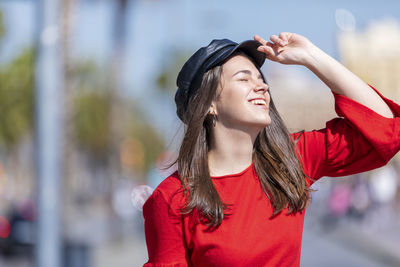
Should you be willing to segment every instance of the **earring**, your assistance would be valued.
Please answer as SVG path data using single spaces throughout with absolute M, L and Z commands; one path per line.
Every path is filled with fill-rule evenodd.
M 212 123 L 214 128 L 216 125 L 216 121 L 217 117 L 216 119 L 216 114 L 214 113 L 212 113 Z

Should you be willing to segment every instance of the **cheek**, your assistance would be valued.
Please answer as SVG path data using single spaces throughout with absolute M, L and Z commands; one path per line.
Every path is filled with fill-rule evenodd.
M 221 99 L 225 102 L 245 103 L 247 99 L 248 95 L 251 90 L 252 89 L 248 89 L 245 85 L 234 84 L 229 87 L 225 88 L 221 95 Z
M 221 119 L 228 120 L 234 120 L 239 119 L 243 117 L 247 117 L 248 115 L 249 108 L 246 102 L 246 97 L 240 96 L 236 94 L 232 94 L 230 95 L 226 95 L 226 99 L 225 97 L 220 103 L 218 109 L 219 114 Z

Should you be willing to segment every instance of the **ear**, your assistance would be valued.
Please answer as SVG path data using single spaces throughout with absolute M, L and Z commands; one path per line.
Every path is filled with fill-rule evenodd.
M 208 113 L 209 114 L 217 114 L 215 106 L 215 105 L 214 101 L 210 106 Z

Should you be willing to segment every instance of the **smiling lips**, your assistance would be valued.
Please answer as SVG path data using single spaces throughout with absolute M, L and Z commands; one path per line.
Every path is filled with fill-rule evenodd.
M 250 101 L 252 103 L 256 105 L 266 105 L 266 101 L 263 99 L 254 99 Z
M 258 99 L 253 99 L 249 100 L 249 102 L 257 106 L 262 106 L 260 107 L 268 108 L 267 105 L 266 100 L 261 98 L 256 98 Z

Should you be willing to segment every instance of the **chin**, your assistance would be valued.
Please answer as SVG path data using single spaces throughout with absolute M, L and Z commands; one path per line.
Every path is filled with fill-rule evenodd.
M 254 121 L 253 124 L 254 125 L 261 129 L 266 127 L 271 124 L 271 119 L 263 119 L 265 120 Z
M 239 119 L 238 117 L 234 118 L 231 119 L 233 120 L 229 120 L 229 123 L 222 123 L 228 126 L 228 128 L 237 128 L 239 125 L 239 128 L 243 128 L 243 127 L 251 129 L 251 128 L 261 130 L 271 124 L 271 120 L 270 116 L 247 116 Z
M 265 127 L 269 125 L 270 123 L 271 125 L 271 119 L 268 115 L 268 117 L 264 118 L 258 120 L 258 124 L 263 125 L 263 127 Z

